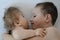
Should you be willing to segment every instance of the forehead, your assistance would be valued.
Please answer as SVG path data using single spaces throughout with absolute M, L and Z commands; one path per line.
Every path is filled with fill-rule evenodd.
M 42 14 L 42 7 L 35 7 L 32 12 L 34 14 Z

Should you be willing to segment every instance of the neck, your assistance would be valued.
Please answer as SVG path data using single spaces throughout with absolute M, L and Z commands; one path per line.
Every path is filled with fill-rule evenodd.
M 45 24 L 44 27 L 45 28 L 52 27 L 53 26 L 50 22 L 49 24 Z

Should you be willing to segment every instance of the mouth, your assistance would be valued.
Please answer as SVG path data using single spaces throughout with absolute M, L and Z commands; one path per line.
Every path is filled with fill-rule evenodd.
M 31 22 L 31 26 L 32 25 L 35 23 Z

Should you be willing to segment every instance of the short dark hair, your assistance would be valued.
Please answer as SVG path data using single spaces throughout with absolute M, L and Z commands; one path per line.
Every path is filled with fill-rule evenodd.
M 46 12 L 46 14 L 50 14 L 52 19 L 52 24 L 54 25 L 57 19 L 58 15 L 57 9 L 55 5 L 51 2 L 41 2 L 43 3 L 39 3 L 35 6 L 38 7 L 39 6 L 40 8 L 41 4 L 43 6 L 42 9 L 44 11 L 44 15 Z

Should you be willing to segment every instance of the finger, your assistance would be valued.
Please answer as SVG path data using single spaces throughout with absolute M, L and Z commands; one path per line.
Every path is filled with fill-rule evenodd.
M 46 31 L 42 31 L 41 33 L 40 31 L 40 36 L 43 37 L 46 35 Z
M 45 36 L 47 32 L 45 31 L 43 31 L 43 33 Z
M 44 36 L 44 34 L 41 33 L 40 36 L 42 39 Z
M 45 32 L 42 32 L 41 36 L 42 35 L 43 38 L 46 34 Z

